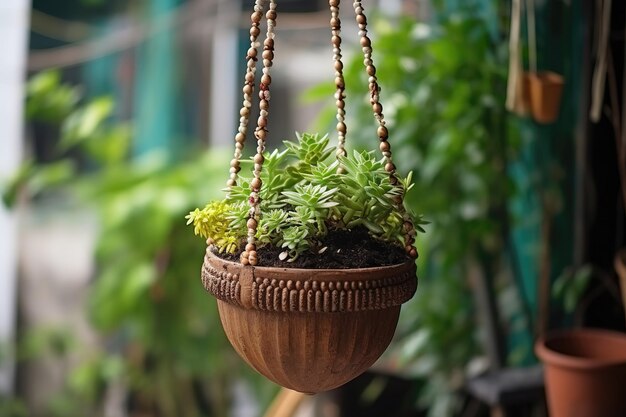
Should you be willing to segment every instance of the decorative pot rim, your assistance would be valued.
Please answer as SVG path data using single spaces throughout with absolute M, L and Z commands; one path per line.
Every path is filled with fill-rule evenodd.
M 220 300 L 245 308 L 279 312 L 322 313 L 349 312 L 384 309 L 400 305 L 409 300 L 416 291 L 417 283 L 415 261 L 412 259 L 400 264 L 378 267 L 346 269 L 312 269 L 247 266 L 220 258 L 208 246 L 202 269 L 202 281 L 205 289 Z
M 533 80 L 538 81 L 542 83 L 549 83 L 555 85 L 564 85 L 565 81 L 562 75 L 553 71 L 547 70 L 542 70 L 535 72 L 527 72 L 526 75 L 529 80 Z
M 614 366 L 626 366 L 626 334 L 611 330 L 591 328 L 586 328 L 582 329 L 562 330 L 550 332 L 550 334 L 537 340 L 535 344 L 535 352 L 540 359 L 547 365 L 553 365 L 568 368 L 587 370 L 595 369 Z M 573 355 L 557 351 L 550 346 L 554 343 L 569 339 L 592 339 L 594 344 L 612 342 L 624 345 L 624 357 L 618 358 L 586 357 Z

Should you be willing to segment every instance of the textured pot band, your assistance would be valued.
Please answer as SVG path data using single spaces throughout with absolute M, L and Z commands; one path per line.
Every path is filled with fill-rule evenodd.
M 379 310 L 401 305 L 412 297 L 416 290 L 415 265 L 412 260 L 400 265 L 359 270 L 302 270 L 260 267 L 245 267 L 240 264 L 224 260 L 211 253 L 208 248 L 202 270 L 202 281 L 206 290 L 221 300 L 240 307 L 266 311 L 311 313 L 355 312 L 370 310 Z
M 250 210 L 247 225 L 247 245 L 241 257 L 242 265 L 257 265 L 256 244 L 256 233 L 261 214 L 260 205 L 260 192 L 262 185 L 261 175 L 263 164 L 270 103 L 270 88 L 271 82 L 270 69 L 273 65 L 276 16 L 276 0 L 269 0 L 269 8 L 265 13 L 267 29 L 262 51 L 263 69 L 258 93 L 260 113 L 254 134 L 257 141 L 257 151 L 254 157 L 254 176 L 250 185 Z M 251 14 L 250 45 L 246 56 L 247 66 L 243 91 L 243 103 L 240 113 L 240 123 L 235 139 L 235 153 L 230 165 L 230 177 L 227 184 L 229 190 L 236 185 L 240 166 L 240 161 L 248 130 L 249 119 L 255 83 L 256 64 L 258 57 L 260 23 L 268 2 L 267 0 L 256 0 L 253 13 Z M 390 183 L 395 186 L 399 183 L 392 157 L 391 147 L 388 141 L 388 132 L 382 111 L 383 107 L 380 101 L 380 89 L 372 56 L 372 46 L 367 30 L 367 21 L 361 1 L 354 1 L 353 5 L 357 23 L 359 27 L 360 44 L 363 52 L 365 70 L 368 76 L 368 83 L 373 114 L 378 124 L 377 133 L 379 140 L 379 148 L 385 159 L 385 169 L 389 174 Z M 345 86 L 341 48 L 341 21 L 339 17 L 340 0 L 329 0 L 331 16 L 330 23 L 331 28 L 335 74 L 338 142 L 336 155 L 339 160 L 346 155 L 345 140 L 347 129 L 345 122 Z M 403 206 L 404 193 L 395 197 L 394 202 L 398 211 L 402 214 L 404 223 L 404 241 L 407 254 L 411 254 L 415 240 L 415 227 L 409 214 Z M 341 165 L 338 171 L 343 172 Z

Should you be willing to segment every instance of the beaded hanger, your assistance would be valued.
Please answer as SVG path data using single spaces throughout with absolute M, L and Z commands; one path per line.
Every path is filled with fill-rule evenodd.
M 269 0 L 269 6 L 265 14 L 267 29 L 261 54 L 263 66 L 258 94 L 260 113 L 254 133 L 257 143 L 257 151 L 254 157 L 254 177 L 250 184 L 248 231 L 247 243 L 239 261 L 245 265 L 258 265 L 256 234 L 261 212 L 260 207 L 261 173 L 263 164 L 270 104 L 270 88 L 271 82 L 270 69 L 273 65 L 276 18 L 276 0 Z M 268 0 L 256 0 L 253 13 L 251 14 L 250 45 L 246 55 L 247 67 L 243 92 L 243 102 L 240 112 L 240 121 L 235 140 L 235 152 L 230 164 L 230 177 L 226 185 L 230 191 L 237 183 L 241 157 L 248 130 L 249 118 L 255 86 L 256 65 L 258 58 L 260 23 L 268 4 Z M 374 116 L 378 124 L 377 133 L 379 140 L 379 148 L 385 159 L 385 169 L 389 174 L 390 183 L 395 186 L 399 183 L 388 139 L 388 131 L 383 113 L 383 107 L 380 101 L 380 89 L 372 56 L 372 46 L 367 29 L 367 20 L 361 1 L 354 1 L 353 5 L 356 19 L 359 29 L 360 43 L 364 58 L 364 64 L 368 79 L 370 102 Z M 336 156 L 340 163 L 339 173 L 345 172 L 341 164 L 341 158 L 346 156 L 345 143 L 347 128 L 345 121 L 345 84 L 341 48 L 341 40 L 340 0 L 329 0 L 331 16 L 330 23 L 332 38 L 336 90 L 335 95 L 337 111 L 337 126 L 338 140 Z M 417 258 L 417 252 L 414 246 L 416 232 L 412 221 L 403 204 L 404 192 L 394 197 L 396 208 L 403 216 L 404 241 L 406 253 L 413 258 Z

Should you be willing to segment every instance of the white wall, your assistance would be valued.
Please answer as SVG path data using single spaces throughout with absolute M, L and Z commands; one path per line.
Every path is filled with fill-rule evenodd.
M 12 173 L 20 164 L 22 147 L 23 87 L 25 72 L 28 21 L 30 0 L 0 1 L 0 39 L 2 39 L 2 52 L 0 56 L 0 178 L 4 178 Z M 0 203 L 0 343 L 9 343 L 13 340 L 16 315 L 17 250 L 17 232 L 15 215 L 9 212 Z M 0 369 L 0 393 L 10 393 L 13 388 L 13 377 L 14 367 L 12 363 L 5 363 Z

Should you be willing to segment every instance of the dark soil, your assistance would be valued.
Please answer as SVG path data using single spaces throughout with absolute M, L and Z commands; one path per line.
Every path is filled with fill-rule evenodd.
M 278 256 L 285 250 L 272 246 L 265 246 L 258 249 L 259 266 L 314 269 L 339 269 L 362 268 L 393 265 L 402 263 L 410 259 L 406 254 L 403 248 L 397 245 L 378 240 L 370 236 L 366 229 L 362 228 L 351 230 L 331 230 L 322 241 L 317 251 L 303 253 L 294 262 L 281 261 Z M 235 255 L 219 255 L 226 259 L 239 262 L 240 251 Z M 328 248 L 320 254 L 315 253 L 324 247 Z

